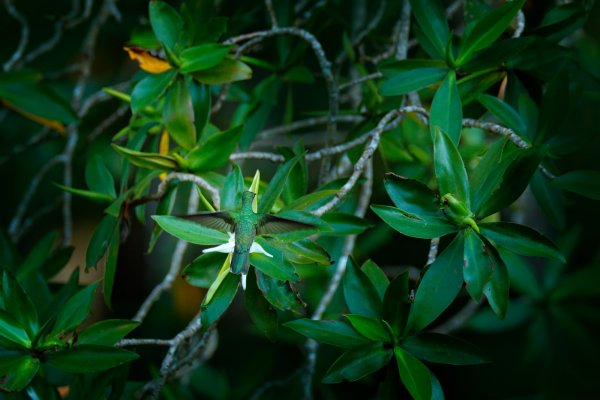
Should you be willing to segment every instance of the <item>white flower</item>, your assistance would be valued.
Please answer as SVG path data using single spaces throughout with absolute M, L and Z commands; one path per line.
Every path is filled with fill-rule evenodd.
M 235 233 L 228 232 L 229 237 L 228 242 L 209 248 L 203 250 L 203 253 L 217 252 L 229 254 L 233 253 L 235 248 Z M 271 258 L 274 256 L 269 253 L 258 243 L 253 241 L 250 248 L 249 253 L 259 253 Z M 242 272 L 241 280 L 242 286 L 245 291 L 246 285 L 246 274 Z M 228 259 L 231 260 L 231 258 Z

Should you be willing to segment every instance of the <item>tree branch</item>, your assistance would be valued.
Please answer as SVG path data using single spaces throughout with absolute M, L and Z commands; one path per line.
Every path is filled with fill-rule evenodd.
M 28 43 L 29 37 L 29 27 L 27 19 L 15 8 L 11 0 L 4 0 L 5 6 L 7 11 L 9 15 L 19 22 L 21 29 L 20 38 L 17 47 L 10 58 L 5 62 L 2 69 L 6 72 L 10 71 L 22 57 Z

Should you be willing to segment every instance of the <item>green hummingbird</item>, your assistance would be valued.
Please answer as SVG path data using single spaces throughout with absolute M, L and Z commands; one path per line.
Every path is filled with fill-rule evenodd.
M 205 212 L 182 217 L 213 229 L 233 233 L 235 241 L 230 267 L 230 273 L 242 274 L 242 284 L 245 289 L 245 278 L 249 269 L 249 252 L 259 252 L 271 257 L 259 244 L 254 242 L 255 236 L 266 234 L 279 234 L 299 230 L 314 229 L 315 225 L 289 219 L 265 213 L 254 213 L 252 205 L 256 193 L 249 191 L 242 192 L 241 207 L 237 210 L 213 212 Z M 226 244 L 204 251 L 222 251 L 231 247 Z

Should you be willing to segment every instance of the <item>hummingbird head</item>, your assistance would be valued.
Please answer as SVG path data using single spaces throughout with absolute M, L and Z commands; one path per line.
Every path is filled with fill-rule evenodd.
M 242 208 L 250 208 L 256 194 L 254 192 L 248 191 L 244 191 L 242 194 Z

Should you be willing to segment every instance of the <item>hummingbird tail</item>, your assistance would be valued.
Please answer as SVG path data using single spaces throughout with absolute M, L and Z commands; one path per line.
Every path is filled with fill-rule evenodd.
M 249 268 L 249 252 L 241 252 L 233 251 L 232 258 L 230 266 L 230 272 L 234 274 L 240 274 L 247 275 Z

